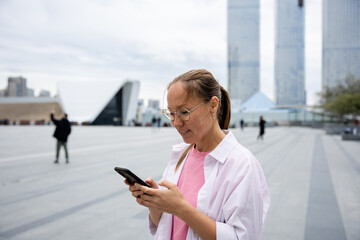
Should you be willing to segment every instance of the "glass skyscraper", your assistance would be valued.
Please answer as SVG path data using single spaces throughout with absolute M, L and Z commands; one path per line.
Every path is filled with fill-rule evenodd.
M 347 76 L 351 75 L 358 79 L 360 78 L 360 0 L 323 0 L 323 36 L 322 63 L 322 87 L 333 87 L 345 80 Z
M 259 24 L 260 18 L 260 4 L 259 0 L 228 0 L 227 13 L 228 21 L 227 25 L 228 45 L 228 88 L 231 99 L 239 100 L 243 103 L 247 100 L 259 90 L 260 81 L 259 72 L 259 60 L 260 56 L 259 51 L 259 42 L 260 28 Z
M 275 40 L 275 94 L 276 104 L 280 106 L 287 106 L 306 105 L 306 99 L 304 73 L 304 4 L 303 0 L 277 0 L 275 10 L 276 25 Z

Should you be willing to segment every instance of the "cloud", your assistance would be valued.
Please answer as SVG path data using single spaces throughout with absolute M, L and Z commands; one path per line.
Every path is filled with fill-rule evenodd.
M 135 78 L 148 83 L 159 82 L 165 84 L 181 72 L 197 67 L 207 67 L 222 79 L 225 79 L 226 37 L 226 3 L 222 1 L 195 1 L 186 0 L 171 1 L 161 0 L 157 1 L 143 0 L 104 1 L 86 0 L 72 1 L 68 0 L 56 1 L 34 0 L 34 1 L 15 0 L 11 1 L 2 1 L 0 7 L 0 80 L 3 84 L 7 78 L 7 74 L 21 74 L 28 78 L 28 82 L 48 80 L 53 85 L 62 78 L 74 81 L 96 80 L 107 81 L 126 78 Z M 35 76 L 39 78 L 32 79 L 28 76 Z
M 118 81 L 126 79 L 136 79 L 141 81 L 140 98 L 158 98 L 166 84 L 179 74 L 194 68 L 205 68 L 211 71 L 221 84 L 227 87 L 226 53 L 227 49 L 226 16 L 226 1 L 220 0 L 156 0 L 76 0 L 56 0 L 52 1 L 42 0 L 11 0 L 9 1 L 0 1 L 0 88 L 5 88 L 8 76 L 22 75 L 28 79 L 28 85 L 37 89 L 44 88 L 55 92 L 57 83 L 64 81 Z M 274 1 L 261 0 L 261 35 L 261 90 L 271 98 L 273 94 L 274 30 Z M 316 0 L 318 5 L 322 0 Z

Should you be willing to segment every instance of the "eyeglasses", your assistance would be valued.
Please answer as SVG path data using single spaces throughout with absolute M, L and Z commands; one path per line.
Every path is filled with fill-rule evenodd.
M 172 121 L 176 120 L 175 119 L 175 114 L 183 121 L 188 121 L 190 118 L 190 113 L 197 109 L 200 106 L 205 103 L 205 101 L 201 103 L 193 108 L 189 110 L 185 108 L 180 108 L 178 109 L 174 112 L 172 112 L 168 109 L 164 109 L 162 110 L 162 114 L 168 119 Z

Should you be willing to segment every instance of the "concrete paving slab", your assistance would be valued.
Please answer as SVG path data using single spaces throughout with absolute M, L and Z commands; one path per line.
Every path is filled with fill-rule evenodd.
M 123 178 L 113 170 L 114 166 L 123 166 L 131 169 L 143 178 L 152 177 L 159 180 L 170 158 L 171 146 L 182 141 L 174 128 L 153 129 L 149 128 L 105 127 L 82 126 L 74 127 L 69 141 L 70 164 L 65 164 L 63 152 L 59 164 L 53 164 L 55 152 L 55 140 L 52 136 L 54 126 L 7 126 L 0 129 L 0 239 L 154 239 L 148 232 L 147 210 L 137 204 L 123 183 Z M 340 136 L 328 135 L 321 129 L 290 127 L 275 127 L 266 129 L 264 141 L 257 141 L 258 128 L 232 129 L 241 144 L 250 149 L 262 164 L 268 183 L 271 195 L 271 204 L 262 239 L 309 239 L 326 231 L 334 236 L 340 236 L 344 239 L 360 240 L 360 142 L 342 141 Z M 331 212 L 333 218 L 317 220 L 324 213 L 320 211 Z M 329 202 L 338 206 L 337 210 L 330 207 L 324 210 Z M 327 167 L 326 178 L 320 171 Z M 320 156 L 319 172 L 314 165 L 319 161 Z M 331 228 L 334 221 L 338 228 Z M 329 201 L 330 191 L 333 195 Z

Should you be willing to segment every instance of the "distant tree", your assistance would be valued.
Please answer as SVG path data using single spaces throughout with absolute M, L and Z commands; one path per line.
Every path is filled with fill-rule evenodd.
M 360 78 L 356 80 L 353 75 L 349 75 L 343 83 L 339 83 L 337 86 L 330 88 L 325 88 L 321 94 L 320 92 L 321 100 L 321 107 L 326 111 L 338 115 L 342 119 L 344 115 L 351 115 L 356 116 L 360 114 Z
M 348 114 L 357 115 L 360 113 L 360 93 L 355 93 L 357 94 L 343 94 L 339 95 L 332 101 L 328 102 L 324 105 L 324 109 L 330 112 L 332 112 L 338 114 L 339 116 L 343 116 Z

